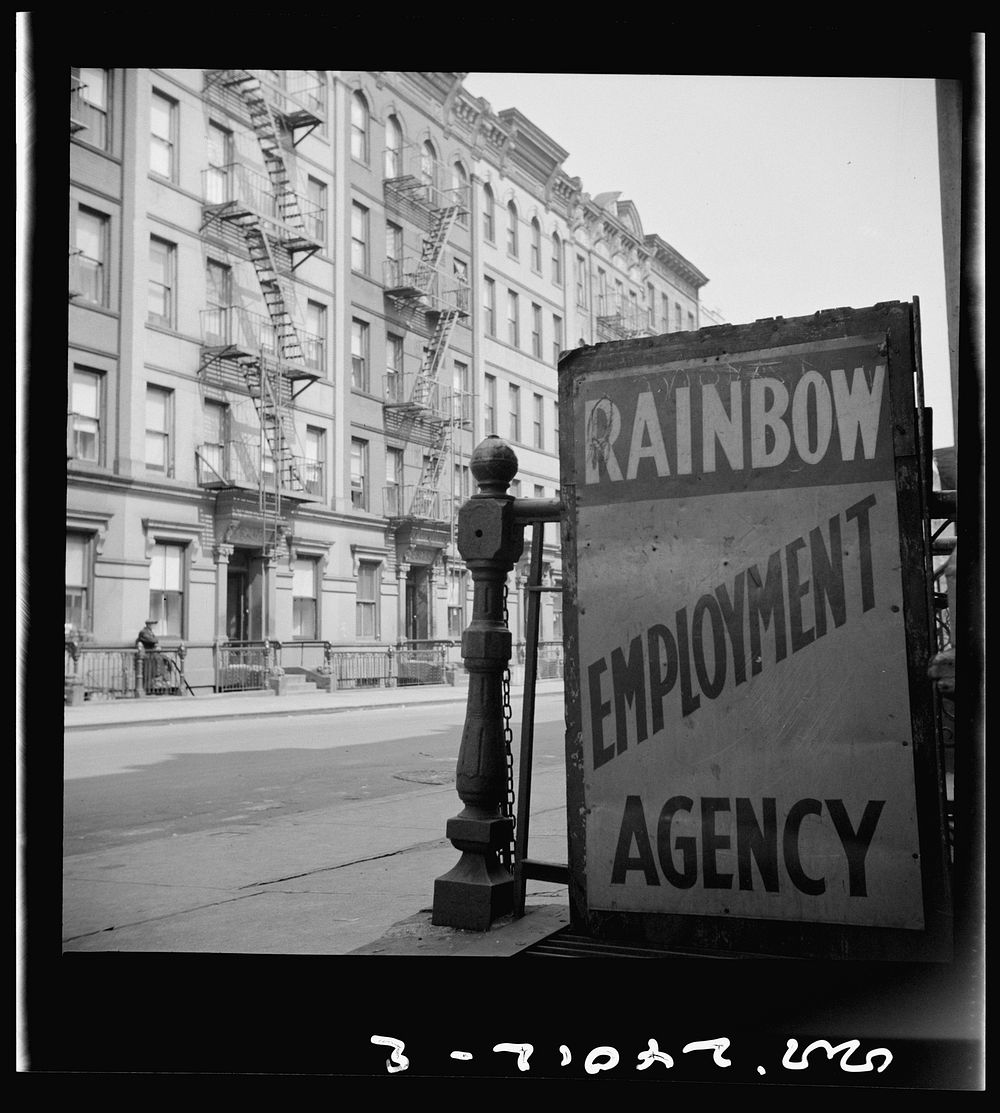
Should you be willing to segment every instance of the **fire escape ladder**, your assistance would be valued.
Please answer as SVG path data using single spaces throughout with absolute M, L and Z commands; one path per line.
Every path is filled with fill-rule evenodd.
M 450 450 L 452 424 L 443 420 L 437 429 L 435 438 L 424 461 L 419 481 L 415 489 L 409 512 L 411 517 L 421 519 L 440 517 L 440 508 L 435 507 L 441 475 Z
M 267 359 L 262 353 L 259 360 L 243 363 L 244 377 L 257 412 L 263 436 L 269 450 L 281 488 L 299 491 L 305 490 L 305 484 L 291 447 L 295 437 L 294 425 L 283 399 L 283 384 L 280 364 Z
M 304 365 L 303 350 L 288 305 L 268 238 L 258 220 L 251 218 L 241 225 L 250 256 L 256 272 L 269 317 L 275 329 L 277 356 L 283 362 L 298 365 Z

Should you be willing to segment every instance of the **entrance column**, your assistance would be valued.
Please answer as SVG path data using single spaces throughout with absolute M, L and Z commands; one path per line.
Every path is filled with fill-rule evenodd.
M 275 614 L 277 594 L 276 573 L 278 561 L 276 556 L 272 554 L 264 554 L 261 563 L 264 580 L 263 588 L 266 595 L 265 622 L 262 634 L 263 640 L 275 640 L 276 618 Z
M 228 615 L 227 611 L 228 591 L 228 575 L 229 563 L 234 551 L 234 545 L 226 543 L 218 543 L 213 550 L 216 567 L 215 620 L 215 628 L 214 639 L 218 641 L 226 640 L 228 635 Z
M 462 655 L 469 673 L 468 705 L 456 771 L 456 790 L 465 807 L 461 813 L 447 821 L 446 836 L 463 855 L 452 870 L 435 881 L 432 924 L 484 932 L 493 921 L 513 910 L 513 877 L 497 858 L 497 851 L 511 844 L 514 819 L 502 815 L 500 805 L 506 799 L 507 775 L 503 714 L 502 678 L 511 654 L 511 635 L 503 621 L 503 583 L 523 548 L 523 527 L 514 524 L 513 499 L 506 491 L 518 468 L 514 451 L 497 436 L 489 436 L 475 449 L 469 462 L 480 491 L 465 502 L 459 513 L 458 546 L 474 581 L 473 619 L 462 637 Z
M 396 641 L 401 642 L 407 639 L 407 604 L 406 600 L 407 590 L 407 581 L 410 565 L 399 560 L 396 571 L 398 596 L 397 604 Z

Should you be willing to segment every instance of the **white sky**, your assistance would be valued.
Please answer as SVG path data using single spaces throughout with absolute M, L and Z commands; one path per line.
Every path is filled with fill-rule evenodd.
M 930 79 L 690 76 L 606 74 L 470 73 L 463 83 L 468 94 L 485 98 L 495 112 L 516 107 L 569 153 L 563 167 L 591 196 L 613 190 L 636 204 L 645 233 L 657 233 L 710 278 L 701 291 L 702 302 L 736 325 L 774 316 L 794 317 L 842 306 L 861 308 L 883 301 L 919 298 L 926 404 L 934 409 L 934 444 L 941 447 L 953 443 L 942 245 L 934 81 Z

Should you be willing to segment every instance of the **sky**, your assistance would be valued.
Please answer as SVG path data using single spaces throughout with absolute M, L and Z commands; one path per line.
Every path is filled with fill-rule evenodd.
M 943 260 L 934 80 L 922 78 L 691 76 L 615 74 L 469 73 L 463 84 L 468 94 L 486 99 L 495 112 L 515 107 L 570 154 L 562 166 L 592 196 L 614 190 L 637 205 L 644 232 L 658 234 L 709 278 L 700 300 L 735 325 L 773 316 L 794 317 L 838 307 L 864 308 L 882 301 L 919 299 L 926 404 L 934 410 L 934 446 L 953 443 Z

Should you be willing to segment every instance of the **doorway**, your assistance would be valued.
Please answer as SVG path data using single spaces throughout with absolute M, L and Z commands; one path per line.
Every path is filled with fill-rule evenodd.
M 406 580 L 405 637 L 412 641 L 427 640 L 430 636 L 430 586 L 429 566 L 411 566 L 408 571 Z
M 227 577 L 227 596 L 226 633 L 229 640 L 236 642 L 246 642 L 260 636 L 254 629 L 251 585 L 254 559 L 252 551 L 244 548 L 235 548 L 229 563 Z

